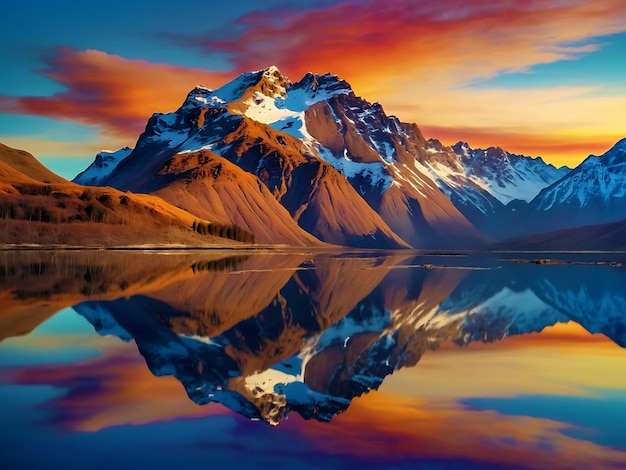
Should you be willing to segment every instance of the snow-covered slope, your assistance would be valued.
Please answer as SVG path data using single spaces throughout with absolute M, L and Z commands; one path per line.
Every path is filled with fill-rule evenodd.
M 540 192 L 531 202 L 525 215 L 528 229 L 525 233 L 538 233 L 597 224 L 602 224 L 626 219 L 626 139 L 622 139 L 601 156 L 591 155 L 565 177 Z M 521 233 L 525 234 L 522 226 Z
M 511 154 L 499 148 L 473 149 L 466 143 L 460 142 L 451 147 L 445 146 L 435 139 L 429 139 L 424 145 L 426 151 L 417 162 L 418 168 L 433 179 L 441 190 L 452 202 L 459 211 L 480 229 L 496 238 L 500 237 L 519 208 L 524 206 L 541 190 L 567 174 L 571 170 L 566 167 L 556 168 L 540 159 Z
M 125 147 L 113 152 L 104 151 L 99 152 L 96 156 L 94 162 L 91 163 L 89 167 L 75 177 L 73 181 L 78 184 L 85 185 L 96 186 L 112 173 L 119 163 L 131 153 L 133 149 Z
M 626 138 L 618 142 L 611 149 L 601 156 L 592 155 L 587 158 L 573 171 L 569 177 L 545 190 L 533 203 L 533 207 L 537 210 L 546 212 L 558 206 L 567 205 L 582 209 L 596 202 L 601 201 L 609 202 L 610 200 L 623 199 L 626 195 Z
M 473 149 L 466 143 L 459 142 L 452 147 L 464 172 L 468 179 L 484 189 L 505 205 L 513 200 L 517 199 L 529 202 L 543 189 L 568 174 L 572 170 L 565 166 L 558 168 L 550 164 L 545 163 L 541 157 L 532 158 L 527 156 L 512 154 L 498 147 L 490 147 L 486 149 Z

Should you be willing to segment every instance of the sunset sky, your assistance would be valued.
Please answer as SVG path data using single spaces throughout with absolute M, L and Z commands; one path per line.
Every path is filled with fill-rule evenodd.
M 290 80 L 297 81 L 306 71 L 335 73 L 350 83 L 357 94 L 372 102 L 380 102 L 387 113 L 419 125 L 427 137 L 437 138 L 450 145 L 462 139 L 474 147 L 500 146 L 512 152 L 544 157 L 549 162 L 574 166 L 591 153 L 601 154 L 626 135 L 626 3 L 622 0 L 535 0 L 524 2 L 480 0 L 469 2 L 457 0 L 418 1 L 294 0 L 238 1 L 110 1 L 105 4 L 80 1 L 25 0 L 5 6 L 0 37 L 0 142 L 32 152 L 57 173 L 70 178 L 88 165 L 98 150 L 133 146 L 151 113 L 173 111 L 181 104 L 189 90 L 199 83 L 214 89 L 241 73 L 276 65 Z

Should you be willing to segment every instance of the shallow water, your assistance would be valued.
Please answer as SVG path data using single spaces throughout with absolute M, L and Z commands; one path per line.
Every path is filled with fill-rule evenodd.
M 624 254 L 431 254 L 268 252 L 13 252 L 0 252 L 0 447 L 0 468 L 316 468 L 524 468 L 626 468 L 626 271 Z M 527 261 L 541 258 L 560 261 L 541 264 Z

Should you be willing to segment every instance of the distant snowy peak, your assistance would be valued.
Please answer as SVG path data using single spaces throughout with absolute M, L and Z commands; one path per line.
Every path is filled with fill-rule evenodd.
M 591 155 L 581 163 L 580 168 L 599 166 L 610 168 L 626 164 L 626 137 L 616 143 L 612 148 L 600 156 Z
M 83 185 L 97 185 L 112 173 L 119 163 L 129 155 L 134 150 L 131 148 L 125 147 L 114 152 L 106 151 L 102 151 L 96 155 L 94 162 L 86 169 L 75 177 L 73 182 Z
M 559 206 L 565 206 L 581 208 L 590 207 L 598 208 L 598 204 L 608 203 L 612 201 L 622 201 L 626 196 L 626 139 L 621 139 L 613 147 L 601 156 L 590 155 L 575 169 L 567 177 L 543 191 L 533 202 L 538 211 L 547 211 Z
M 512 154 L 498 147 L 490 147 L 486 149 L 472 149 L 467 143 L 459 142 L 452 147 L 465 174 L 472 181 L 485 189 L 502 203 L 506 204 L 517 199 L 529 202 L 543 189 L 568 174 L 572 170 L 565 166 L 558 168 L 550 164 L 545 163 L 540 157 L 533 158 L 527 156 Z

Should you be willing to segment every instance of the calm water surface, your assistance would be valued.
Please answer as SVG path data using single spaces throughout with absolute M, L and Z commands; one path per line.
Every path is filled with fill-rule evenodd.
M 495 469 L 608 469 L 626 466 L 626 266 L 606 264 L 626 261 L 626 255 L 460 254 L 456 256 L 367 253 L 327 254 L 306 253 L 169 252 L 0 252 L 0 469 L 250 468 Z M 545 264 L 519 261 L 542 257 L 571 262 Z

